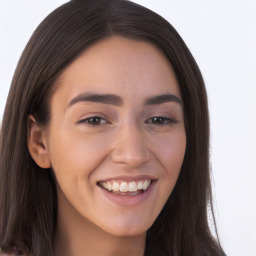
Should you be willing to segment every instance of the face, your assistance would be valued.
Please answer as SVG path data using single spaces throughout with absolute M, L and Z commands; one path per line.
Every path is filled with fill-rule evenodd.
M 57 180 L 59 203 L 59 211 L 66 211 L 65 207 L 72 207 L 84 218 L 105 231 L 116 236 L 131 236 L 145 233 L 150 227 L 158 216 L 171 193 L 177 180 L 183 160 L 186 144 L 186 136 L 184 127 L 182 103 L 180 99 L 180 93 L 173 69 L 165 57 L 159 50 L 149 43 L 116 37 L 111 37 L 96 44 L 87 50 L 70 65 L 66 69 L 58 80 L 57 89 L 51 98 L 51 119 L 44 131 L 47 154 Z M 69 202 L 64 204 L 63 200 Z

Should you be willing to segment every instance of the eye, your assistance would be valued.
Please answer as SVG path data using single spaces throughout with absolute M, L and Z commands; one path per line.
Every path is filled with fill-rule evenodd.
M 146 120 L 146 123 L 157 125 L 171 125 L 178 122 L 177 121 L 177 120 L 167 117 L 157 116 L 155 117 L 153 117 Z
M 81 120 L 78 122 L 79 124 L 83 123 L 88 124 L 94 126 L 102 125 L 107 124 L 110 122 L 105 119 L 101 117 L 97 116 L 92 116 Z

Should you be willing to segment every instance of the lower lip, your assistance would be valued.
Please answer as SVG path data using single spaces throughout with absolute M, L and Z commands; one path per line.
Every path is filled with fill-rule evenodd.
M 136 206 L 141 204 L 149 198 L 153 191 L 156 183 L 156 181 L 153 181 L 150 185 L 147 190 L 142 193 L 139 194 L 134 196 L 130 196 L 124 195 L 124 196 L 116 194 L 102 188 L 100 188 L 106 198 L 113 203 L 123 206 Z

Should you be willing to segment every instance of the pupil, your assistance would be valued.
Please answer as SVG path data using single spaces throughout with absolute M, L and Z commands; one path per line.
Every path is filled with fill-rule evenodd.
M 164 120 L 162 119 L 164 118 L 154 117 L 153 120 L 154 123 L 162 124 Z
M 96 117 L 97 118 L 90 118 L 89 121 L 90 124 L 99 124 L 100 123 L 100 119 Z

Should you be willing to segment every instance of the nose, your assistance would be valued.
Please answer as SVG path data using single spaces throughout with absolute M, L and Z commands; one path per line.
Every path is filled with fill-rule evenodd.
M 134 168 L 139 167 L 147 162 L 150 158 L 150 151 L 147 145 L 147 139 L 143 132 L 140 128 L 135 125 L 131 125 L 123 129 L 122 128 L 117 136 L 118 138 L 114 144 L 114 148 L 112 152 L 111 151 L 111 156 L 112 160 L 116 163 L 122 163 Z

